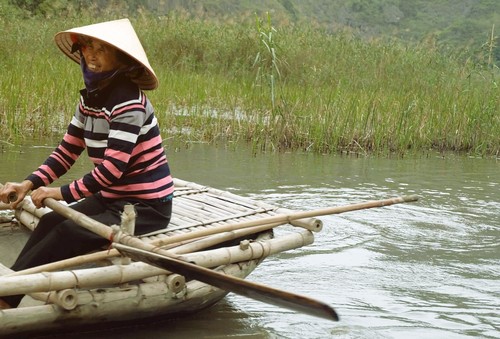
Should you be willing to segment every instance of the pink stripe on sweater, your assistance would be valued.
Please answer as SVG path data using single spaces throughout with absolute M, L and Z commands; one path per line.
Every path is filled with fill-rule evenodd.
M 135 109 L 140 110 L 144 110 L 144 106 L 141 104 L 135 104 L 131 105 L 128 105 L 121 108 L 113 111 L 113 116 L 116 116 L 124 112 L 125 111 L 127 111 Z
M 80 156 L 68 150 L 67 148 L 60 145 L 59 148 L 64 154 L 73 160 L 75 160 Z
M 128 153 L 115 150 L 110 150 L 108 149 L 105 154 L 105 157 L 107 157 L 119 160 L 123 162 L 128 163 L 128 162 L 130 158 L 130 154 Z
M 91 173 L 92 176 L 96 181 L 99 185 L 104 187 L 108 186 L 108 181 L 104 181 L 102 175 L 98 175 L 101 173 L 99 171 L 95 170 L 94 169 Z
M 97 167 L 93 169 L 91 173 L 92 177 L 102 186 L 105 187 L 109 186 L 112 182 L 113 181 L 110 181 L 104 176 L 100 170 L 100 166 Z
M 161 198 L 173 193 L 174 189 L 173 185 L 166 189 L 160 191 L 149 193 L 130 194 L 126 194 L 127 191 L 131 191 L 130 187 L 139 185 L 125 185 L 123 186 L 117 186 L 112 189 L 118 190 L 124 193 L 116 194 L 105 191 L 102 191 L 102 196 L 108 198 L 114 198 L 114 199 L 127 197 L 132 198 L 136 198 L 149 200 Z M 151 190 L 158 186 L 158 184 L 151 183 Z M 167 183 L 171 181 L 172 179 L 170 176 L 166 178 Z M 145 188 L 147 187 L 142 187 Z
M 71 152 L 65 147 L 61 144 L 58 146 L 58 150 L 65 155 L 75 161 L 80 156 L 76 154 Z M 71 166 L 71 164 L 58 154 L 52 153 L 53 158 L 63 165 L 68 171 Z M 74 145 L 74 143 L 72 143 L 68 140 L 76 141 L 80 141 L 79 144 L 82 144 L 84 149 L 84 147 L 83 140 L 76 138 L 72 137 L 68 134 L 64 135 L 64 140 L 69 143 Z
M 118 179 L 123 175 L 123 171 L 122 171 L 115 166 L 114 163 L 108 160 L 104 160 L 102 164 L 99 166 L 104 166 L 110 173 L 113 176 Z M 96 167 L 96 169 L 94 170 L 96 170 L 100 167 Z
M 144 153 L 146 154 L 141 155 L 141 157 L 137 158 L 135 162 L 134 161 L 134 165 L 137 164 L 145 162 L 147 162 L 161 154 L 162 154 L 163 150 L 161 149 L 159 149 L 154 152 Z
M 71 166 L 60 154 L 56 153 L 52 153 L 50 157 L 51 157 L 60 163 L 65 169 L 67 172 Z M 64 150 L 62 148 L 58 148 L 62 151 Z
M 139 169 L 135 171 L 129 173 L 129 175 L 134 175 L 143 172 L 148 172 L 153 170 L 162 165 L 163 165 L 168 162 L 167 161 L 166 156 L 163 156 L 156 162 L 147 167 L 146 169 L 142 168 Z
M 85 185 L 84 185 L 82 180 L 81 179 L 71 183 L 69 186 L 70 191 L 72 195 L 75 200 L 79 200 L 82 198 L 76 189 L 77 183 L 80 190 L 84 197 L 90 196 L 91 194 Z
M 77 200 L 81 199 L 80 195 L 78 193 L 75 188 L 75 184 L 73 183 L 72 182 L 69 186 L 69 189 L 71 194 L 75 200 Z
M 113 186 L 113 189 L 117 189 L 119 187 L 123 187 L 128 191 L 136 191 L 149 190 L 153 190 L 158 187 L 161 186 L 166 185 L 172 181 L 172 180 L 171 176 L 168 176 L 156 181 L 152 182 L 133 184 L 129 184 L 124 186 Z
M 103 159 L 102 158 L 90 157 L 89 155 L 89 159 L 91 160 L 93 164 L 98 165 L 102 163 L 103 161 Z
M 52 180 L 52 181 L 58 178 L 57 177 L 57 176 L 51 168 L 46 165 L 43 165 L 39 167 L 41 168 L 39 169 L 43 170 L 48 173 L 48 174 Z
M 153 138 L 142 142 L 134 147 L 133 151 L 131 155 L 134 156 L 143 151 L 154 147 L 159 144 L 161 144 L 162 140 L 160 135 L 158 135 Z
M 44 185 L 46 185 L 50 184 L 50 179 L 47 177 L 41 172 L 37 170 L 33 174 L 39 177 L 43 181 Z
M 67 134 L 64 136 L 64 140 L 68 143 L 74 145 L 78 147 L 85 148 L 85 145 L 84 140 L 73 136 L 69 134 Z

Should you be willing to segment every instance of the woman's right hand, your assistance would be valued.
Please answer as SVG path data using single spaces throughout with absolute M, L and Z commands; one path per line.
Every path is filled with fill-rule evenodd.
M 21 183 L 7 182 L 0 190 L 0 201 L 1 201 L 7 204 L 11 203 L 12 208 L 15 209 L 19 203 L 23 200 L 26 195 L 33 187 L 33 182 L 26 180 Z

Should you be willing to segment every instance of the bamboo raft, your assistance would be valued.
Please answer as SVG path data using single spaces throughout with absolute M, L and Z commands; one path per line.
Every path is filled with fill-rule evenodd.
M 196 280 L 188 280 L 182 275 L 122 256 L 116 249 L 109 249 L 22 272 L 14 272 L 0 263 L 0 296 L 19 294 L 27 294 L 18 308 L 0 310 L 0 336 L 57 331 L 93 325 L 127 321 L 140 321 L 148 318 L 173 317 L 198 311 L 212 305 L 222 299 L 229 292 Z M 313 232 L 321 231 L 322 222 L 315 218 L 289 220 L 278 217 L 292 211 L 216 189 L 177 179 L 176 178 L 172 219 L 167 229 L 147 234 L 140 238 L 145 242 L 160 247 L 179 259 L 237 278 L 246 278 L 267 256 L 312 244 L 314 240 Z M 14 212 L 15 219 L 21 226 L 33 230 L 43 214 L 51 209 L 36 209 L 26 197 L 24 202 Z M 133 220 L 133 211 L 125 210 L 121 227 L 126 229 Z M 283 235 L 274 237 L 273 227 L 284 227 Z M 0 227 L 0 232 L 13 232 L 10 227 Z
M 137 237 L 132 236 L 135 222 L 135 213 L 132 206 L 125 206 L 120 225 L 104 225 L 50 198 L 45 199 L 44 204 L 50 208 L 36 209 L 28 197 L 14 211 L 14 219 L 23 228 L 34 229 L 43 215 L 52 210 L 103 237 L 112 240 L 108 249 L 16 272 L 0 264 L 0 297 L 21 294 L 26 295 L 18 308 L 0 310 L 0 336 L 71 330 L 80 327 L 105 325 L 107 329 L 116 322 L 141 321 L 151 318 L 170 318 L 198 311 L 214 304 L 231 292 L 307 314 L 335 321 L 340 320 L 335 310 L 322 302 L 303 296 L 244 280 L 267 256 L 312 244 L 314 240 L 313 232 L 322 230 L 322 223 L 316 216 L 335 214 L 408 202 L 417 201 L 418 196 L 407 196 L 308 211 L 292 211 L 216 189 L 177 179 L 175 185 L 173 215 L 169 226 L 165 229 Z M 13 232 L 10 219 L 2 221 L 0 214 L 0 232 Z M 0 203 L 0 210 L 10 209 L 10 205 Z M 278 237 L 272 230 L 277 227 L 281 227 Z

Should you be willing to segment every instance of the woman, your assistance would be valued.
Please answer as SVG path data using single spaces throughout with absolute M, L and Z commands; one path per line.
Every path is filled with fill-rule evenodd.
M 142 90 L 152 90 L 158 86 L 158 81 L 139 40 L 129 20 L 123 19 L 73 29 L 55 34 L 56 45 L 69 57 L 81 65 L 85 87 L 81 92 L 80 100 L 63 140 L 42 165 L 21 183 L 6 183 L 0 193 L 0 200 L 7 203 L 10 193 L 16 193 L 18 197 L 12 205 L 16 207 L 30 190 L 34 205 L 39 208 L 43 206 L 43 200 L 48 197 L 72 203 L 71 207 L 104 224 L 111 225 L 120 223 L 120 215 L 125 204 L 134 204 L 136 211 L 135 233 L 138 235 L 165 228 L 170 220 L 173 192 L 173 182 L 152 106 Z M 43 216 L 12 267 L 16 271 L 83 254 L 107 245 L 109 241 L 52 212 Z M 61 187 L 45 187 L 69 170 L 85 148 L 95 166 L 92 171 L 81 178 Z M 23 295 L 4 297 L 0 303 L 0 307 L 17 307 Z

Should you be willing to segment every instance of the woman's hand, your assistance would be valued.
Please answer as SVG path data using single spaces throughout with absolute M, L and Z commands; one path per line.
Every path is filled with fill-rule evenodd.
M 33 182 L 26 180 L 21 183 L 7 182 L 0 190 L 0 201 L 1 201 L 7 204 L 12 203 L 12 208 L 15 209 L 19 203 L 23 200 L 26 195 L 33 187 Z
M 42 201 L 46 198 L 52 198 L 56 200 L 61 200 L 63 199 L 60 187 L 40 187 L 32 192 L 31 197 L 32 200 L 34 204 L 37 208 L 40 208 L 44 206 Z

